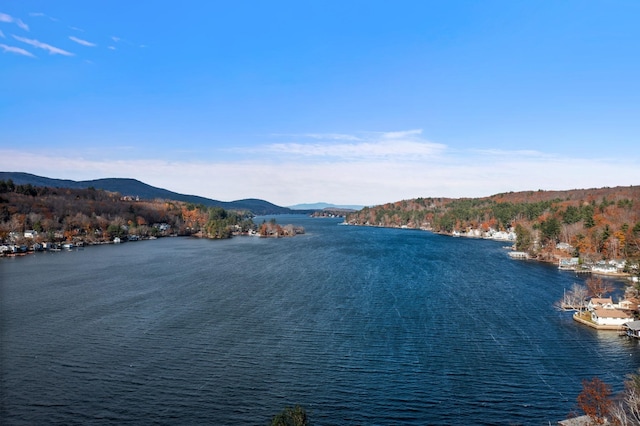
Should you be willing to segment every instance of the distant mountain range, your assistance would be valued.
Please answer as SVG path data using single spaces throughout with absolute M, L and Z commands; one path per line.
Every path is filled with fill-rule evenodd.
M 316 203 L 308 204 L 300 204 L 289 206 L 290 209 L 295 210 L 318 210 L 329 209 L 352 210 L 360 210 L 365 206 L 351 205 L 337 205 L 321 202 Z
M 293 210 L 286 207 L 282 207 L 260 199 L 245 199 L 229 202 L 225 202 L 194 195 L 185 195 L 149 185 L 135 179 L 121 178 L 109 178 L 81 181 L 48 178 L 21 172 L 0 172 L 0 180 L 8 181 L 10 179 L 17 185 L 30 184 L 34 186 L 61 188 L 94 188 L 118 193 L 129 196 L 137 196 L 143 199 L 162 199 L 180 201 L 219 207 L 229 210 L 248 210 L 257 215 L 305 213 L 314 209 L 299 209 Z

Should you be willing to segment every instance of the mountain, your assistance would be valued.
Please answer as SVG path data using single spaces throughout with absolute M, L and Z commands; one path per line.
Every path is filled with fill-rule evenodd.
M 257 215 L 286 214 L 299 213 L 288 208 L 279 206 L 260 199 L 245 199 L 229 202 L 225 202 L 194 195 L 185 195 L 149 185 L 135 179 L 121 178 L 109 178 L 81 181 L 66 180 L 49 178 L 21 172 L 0 172 L 0 180 L 8 181 L 10 179 L 17 185 L 30 184 L 34 186 L 81 189 L 91 187 L 130 196 L 137 196 L 143 199 L 162 199 L 180 201 L 219 207 L 229 210 L 248 210 Z
M 331 204 L 323 202 L 317 202 L 319 203 L 300 204 L 289 206 L 290 209 L 295 210 L 311 210 L 334 209 L 356 210 L 360 210 L 365 206 L 353 205 L 339 205 Z

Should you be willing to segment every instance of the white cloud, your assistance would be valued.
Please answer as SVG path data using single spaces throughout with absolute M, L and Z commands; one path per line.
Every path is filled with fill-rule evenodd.
M 0 22 L 11 23 L 15 23 L 17 26 L 26 31 L 30 31 L 28 25 L 24 23 L 21 19 L 12 17 L 13 16 L 4 13 L 0 13 Z
M 34 39 L 30 39 L 13 35 L 12 35 L 15 39 L 22 42 L 30 45 L 34 47 L 46 50 L 51 54 L 58 54 L 66 56 L 74 56 L 74 54 L 72 53 L 56 47 L 39 41 Z
M 145 44 L 137 44 L 126 39 L 116 36 L 110 36 L 111 40 L 115 43 L 121 43 L 130 46 L 142 48 L 146 48 L 149 47 Z
M 3 49 L 4 54 L 5 53 L 13 53 L 25 56 L 31 57 L 35 57 L 32 53 L 24 49 L 18 47 L 10 46 L 9 46 L 5 44 L 0 44 L 0 48 Z
M 284 206 L 307 202 L 325 201 L 340 204 L 372 205 L 419 197 L 481 197 L 509 191 L 550 190 L 636 185 L 640 182 L 640 158 L 600 159 L 573 158 L 546 153 L 527 151 L 457 150 L 438 145 L 438 155 L 420 155 L 420 161 L 407 161 L 404 155 L 378 155 L 388 147 L 383 144 L 372 148 L 374 155 L 360 156 L 357 161 L 336 156 L 325 156 L 319 147 L 320 154 L 310 162 L 305 152 L 291 156 L 269 155 L 267 149 L 263 149 L 264 155 L 252 156 L 244 155 L 227 161 L 207 160 L 201 155 L 193 154 L 197 160 L 174 161 L 175 153 L 169 151 L 166 158 L 135 160 L 135 155 L 118 157 L 131 159 L 104 158 L 104 151 L 74 151 L 45 154 L 40 151 L 16 150 L 12 151 L 0 149 L 0 170 L 14 170 L 16 164 L 38 164 L 37 168 L 20 170 L 50 177 L 80 180 L 108 177 L 126 177 L 135 178 L 149 184 L 182 193 L 194 194 L 225 201 L 247 198 L 259 198 Z M 402 153 L 420 152 L 422 147 L 403 144 Z M 226 179 L 210 179 L 215 174 Z
M 422 134 L 422 129 L 415 129 L 413 130 L 401 131 L 389 132 L 385 132 L 381 133 L 381 137 L 385 139 L 405 139 L 414 137 Z
M 354 135 L 344 134 L 337 134 L 333 133 L 323 134 L 312 133 L 310 134 L 305 134 L 301 136 L 303 136 L 315 139 L 328 140 L 356 141 L 362 140 L 360 138 Z
M 6 37 L 2 31 L 0 29 L 0 37 L 2 38 L 6 38 Z
M 351 161 L 368 160 L 374 158 L 379 158 L 411 160 L 418 160 L 439 155 L 447 149 L 444 145 L 430 142 L 419 137 L 421 130 L 414 130 L 405 132 L 367 133 L 361 136 L 338 134 L 307 134 L 300 137 L 301 139 L 305 136 L 323 142 L 305 143 L 298 142 L 280 143 L 275 143 L 264 147 L 264 151 L 287 155 L 294 155 L 304 157 L 334 157 Z
M 81 39 L 74 36 L 69 36 L 69 39 L 81 45 L 89 47 L 93 47 L 97 46 L 97 44 L 90 42 L 86 40 Z
M 386 157 L 390 159 L 417 159 L 439 154 L 444 149 L 443 145 L 424 142 L 400 141 L 396 142 L 365 142 L 346 144 L 331 144 L 327 145 L 317 144 L 283 143 L 269 145 L 265 150 L 277 153 L 302 156 L 305 157 L 337 157 L 347 160 L 360 160 Z

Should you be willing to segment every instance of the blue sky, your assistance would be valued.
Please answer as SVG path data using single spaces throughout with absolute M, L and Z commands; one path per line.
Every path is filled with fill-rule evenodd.
M 401 1 L 186 1 L 181 2 L 4 0 L 0 5 L 0 170 L 28 172 L 49 177 L 79 180 L 128 176 L 158 187 L 225 201 L 258 197 L 283 206 L 314 202 L 371 205 L 419 197 L 480 197 L 508 191 L 569 189 L 640 184 L 640 29 L 640 1 Z

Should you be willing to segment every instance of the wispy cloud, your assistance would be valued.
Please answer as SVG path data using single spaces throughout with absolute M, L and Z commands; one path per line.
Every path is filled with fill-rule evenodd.
M 284 155 L 306 157 L 332 157 L 352 161 L 369 160 L 375 158 L 384 158 L 391 161 L 408 160 L 417 160 L 437 156 L 446 151 L 446 146 L 428 141 L 421 137 L 421 129 L 401 132 L 371 132 L 361 135 L 335 134 L 313 134 L 300 135 L 296 139 L 310 138 L 321 142 L 306 143 L 300 141 L 270 144 L 260 148 L 265 151 Z
M 379 133 L 382 139 L 407 139 L 417 137 L 422 134 L 422 129 L 415 129 L 411 130 L 403 131 L 383 132 Z
M 30 45 L 34 47 L 46 50 L 51 54 L 58 54 L 66 56 L 74 56 L 74 54 L 72 53 L 56 47 L 39 41 L 34 39 L 30 39 L 13 35 L 12 35 L 15 39 L 22 42 Z
M 24 49 L 17 47 L 13 46 L 9 46 L 5 44 L 0 44 L 0 48 L 3 49 L 4 54 L 5 53 L 12 53 L 25 56 L 31 57 L 35 57 L 32 53 Z
M 89 47 L 94 47 L 98 45 L 96 44 L 83 39 L 78 38 L 74 36 L 69 36 L 69 39 L 81 45 Z
M 21 19 L 12 17 L 13 16 L 4 13 L 0 13 L 0 22 L 10 23 L 14 23 L 15 24 L 22 29 L 26 31 L 30 31 L 28 25 L 24 23 Z
M 316 133 L 311 133 L 307 134 L 302 135 L 302 136 L 314 139 L 328 140 L 351 141 L 358 141 L 362 139 L 354 135 L 344 134 L 330 133 L 326 134 Z
M 115 43 L 121 43 L 129 46 L 133 46 L 141 48 L 144 48 L 149 47 L 145 44 L 137 44 L 126 39 L 116 36 L 110 36 L 111 40 Z M 111 50 L 115 50 L 115 47 L 114 49 Z
M 6 37 L 2 31 L 0 29 L 0 37 L 2 38 L 6 38 Z
M 30 12 L 29 15 L 31 17 L 44 17 L 54 22 L 57 22 L 58 20 L 59 19 L 46 15 L 45 13 L 39 12 Z

